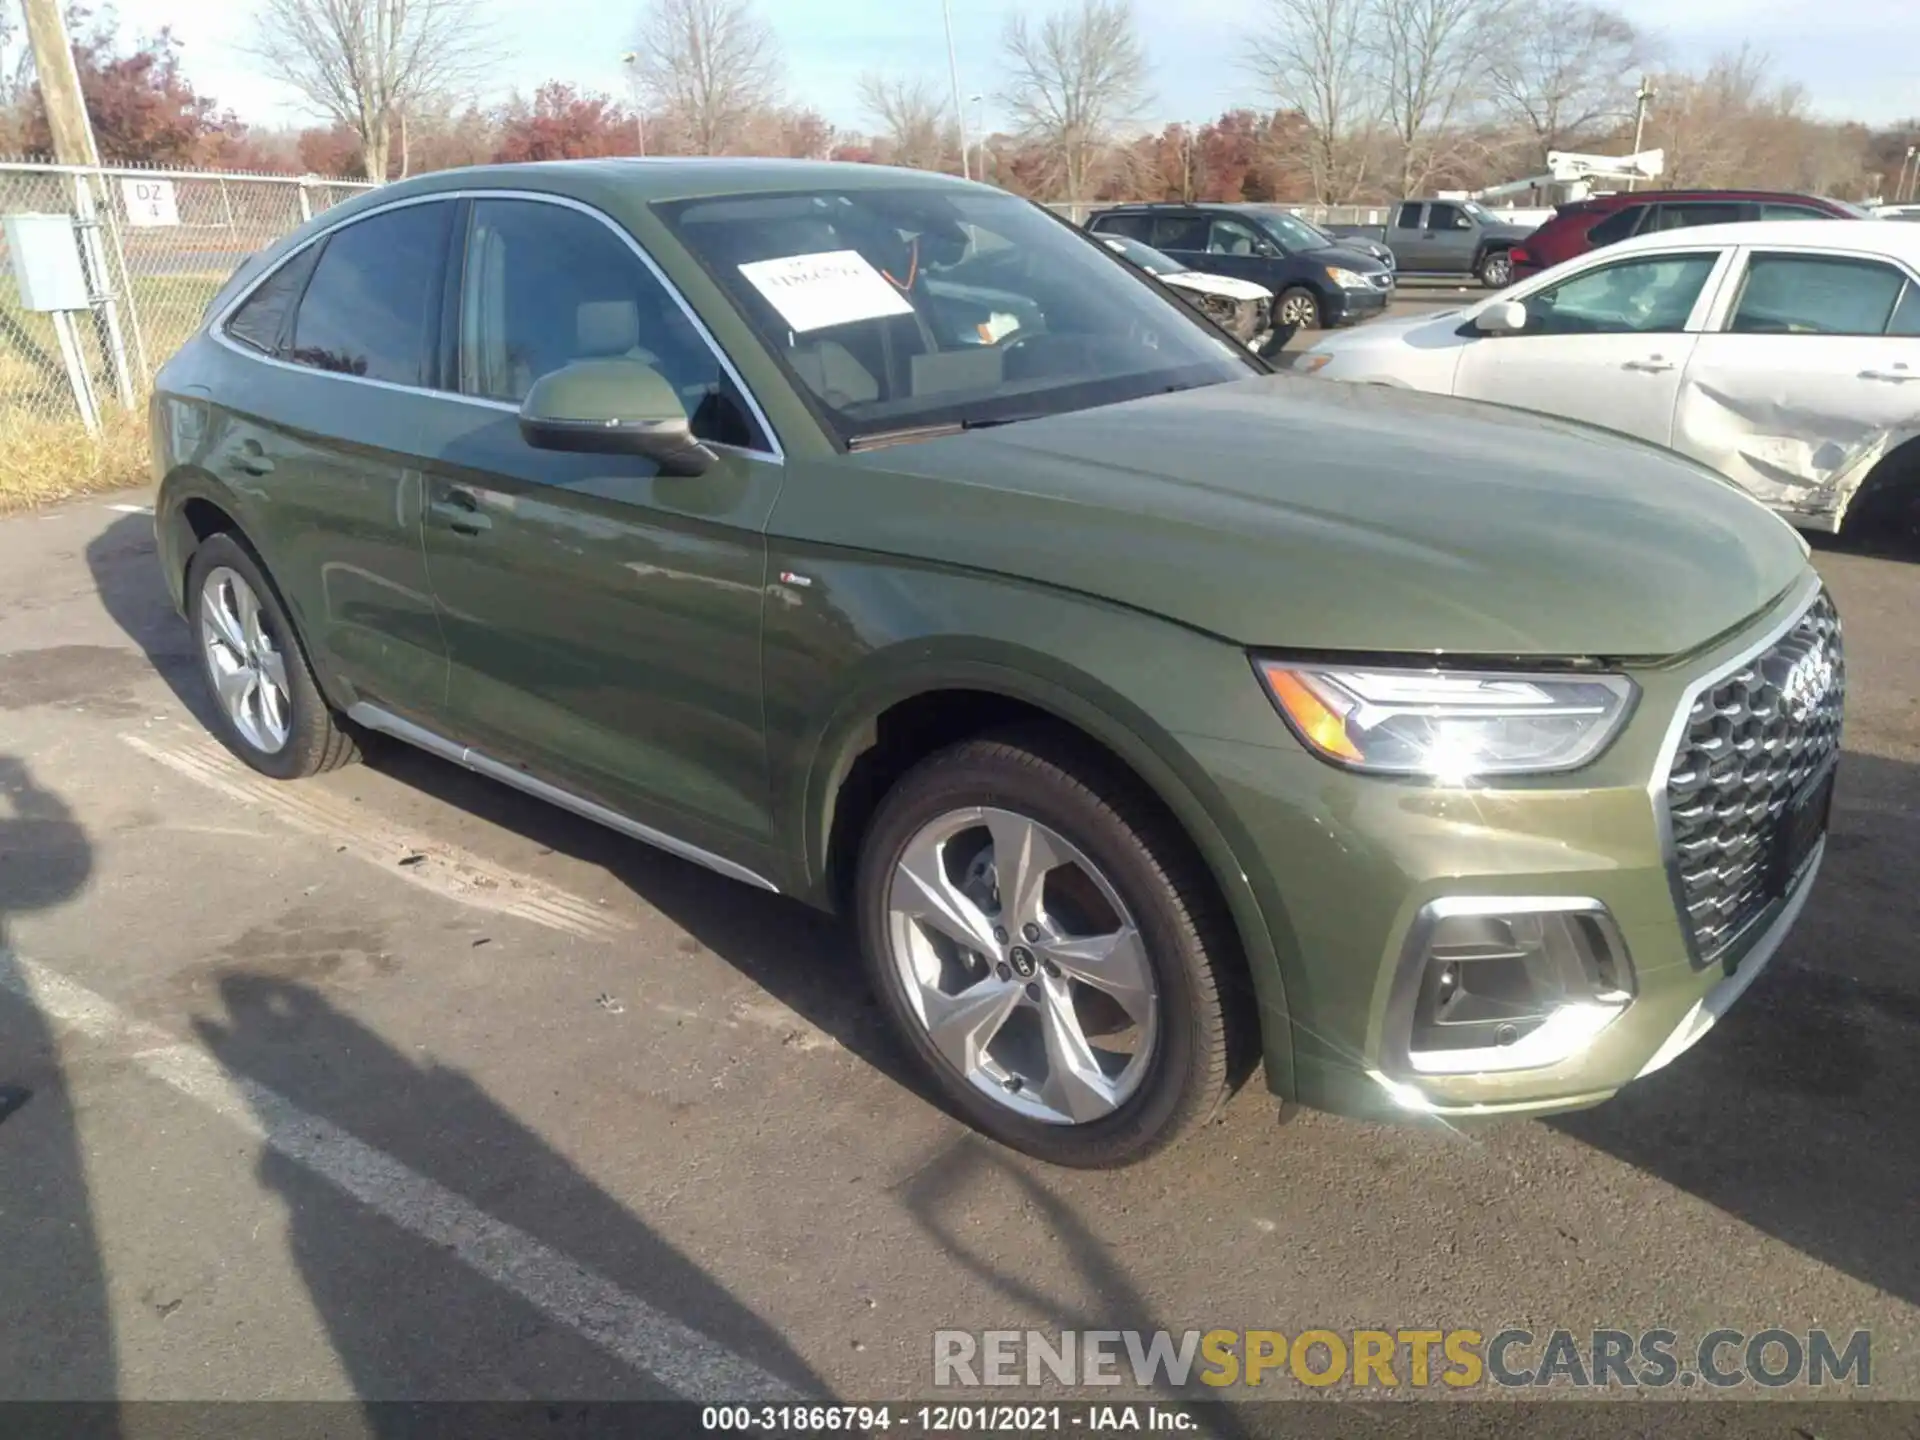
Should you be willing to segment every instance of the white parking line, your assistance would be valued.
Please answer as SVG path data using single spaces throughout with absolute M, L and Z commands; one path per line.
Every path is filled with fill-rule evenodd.
M 327 838 L 346 852 L 461 903 L 513 915 L 582 938 L 604 940 L 622 937 L 632 928 L 630 922 L 573 893 L 525 875 L 503 869 L 460 847 L 426 840 L 327 790 L 323 782 L 278 783 L 247 770 L 214 741 L 192 731 L 124 733 L 125 742 L 140 753 L 252 810 L 264 810 L 296 828 Z
M 326 1120 L 308 1113 L 268 1088 L 227 1072 L 207 1053 L 123 1012 L 106 999 L 44 966 L 0 948 L 0 988 L 22 996 L 52 1020 L 127 1054 L 135 1066 L 225 1119 L 263 1144 L 304 1166 L 382 1217 L 456 1256 L 473 1270 L 680 1396 L 704 1401 L 802 1399 L 792 1387 L 738 1354 L 653 1307 L 536 1238 L 481 1211 L 466 1200 Z
M 115 503 L 104 506 L 111 511 L 126 514 L 150 515 L 154 513 L 151 506 L 120 503 Z

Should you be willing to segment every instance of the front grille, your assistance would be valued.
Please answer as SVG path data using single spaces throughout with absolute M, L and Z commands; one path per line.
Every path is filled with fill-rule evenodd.
M 1715 960 L 1776 897 L 1772 860 L 1786 807 L 1840 749 L 1845 673 L 1839 616 L 1824 591 L 1793 627 L 1767 650 L 1704 688 L 1692 704 L 1682 741 L 1669 770 L 1667 797 L 1681 899 L 1701 964 Z

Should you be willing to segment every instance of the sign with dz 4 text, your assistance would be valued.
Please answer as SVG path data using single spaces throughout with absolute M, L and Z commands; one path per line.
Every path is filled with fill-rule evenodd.
M 176 226 L 180 223 L 174 185 L 169 179 L 125 178 L 122 182 L 123 199 L 129 225 L 137 227 Z

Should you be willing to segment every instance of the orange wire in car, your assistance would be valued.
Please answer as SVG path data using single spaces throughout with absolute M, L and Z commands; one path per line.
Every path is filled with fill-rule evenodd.
M 890 282 L 903 291 L 910 290 L 917 276 L 918 254 L 918 235 L 910 240 L 910 262 L 908 275 L 904 283 L 896 278 L 886 269 L 882 268 L 880 273 Z

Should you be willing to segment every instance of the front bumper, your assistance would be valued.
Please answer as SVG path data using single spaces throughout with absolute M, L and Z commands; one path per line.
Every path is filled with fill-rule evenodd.
M 1313 1107 L 1377 1118 L 1425 1114 L 1468 1117 L 1554 1112 L 1598 1104 L 1635 1079 L 1663 1067 L 1704 1035 L 1770 961 L 1806 903 L 1825 846 L 1822 841 L 1793 883 L 1709 963 L 1701 963 L 1681 914 L 1663 806 L 1678 717 L 1701 682 L 1746 658 L 1757 640 L 1798 617 L 1820 592 L 1811 571 L 1798 588 L 1738 635 L 1683 663 L 1633 672 L 1642 692 L 1633 717 L 1607 752 L 1580 772 L 1478 790 L 1446 789 L 1335 770 L 1305 752 L 1189 738 L 1227 799 L 1252 851 L 1246 870 L 1276 940 L 1287 1016 L 1280 1026 L 1267 1014 L 1268 1077 L 1275 1090 Z M 1523 909 L 1539 897 L 1578 897 L 1602 907 L 1630 958 L 1634 983 L 1632 1002 L 1572 1056 L 1530 1068 L 1447 1073 L 1410 1073 L 1403 1003 L 1409 936 L 1433 906 L 1471 899 Z
M 1374 288 L 1365 291 L 1337 287 L 1324 308 L 1325 320 L 1329 327 L 1354 324 L 1384 313 L 1392 296 L 1392 287 Z

